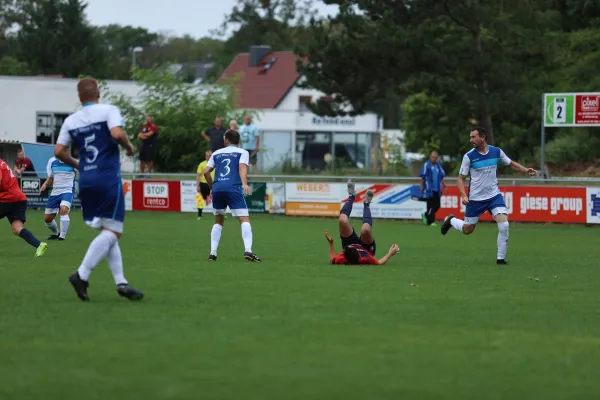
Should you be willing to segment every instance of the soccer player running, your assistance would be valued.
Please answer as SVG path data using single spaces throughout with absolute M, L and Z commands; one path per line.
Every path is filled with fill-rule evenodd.
M 120 174 L 120 158 L 119 145 L 126 149 L 127 156 L 133 155 L 134 149 L 123 129 L 123 122 L 118 108 L 111 105 L 99 104 L 100 95 L 97 80 L 90 78 L 83 78 L 77 85 L 78 94 L 83 107 L 65 120 L 61 128 L 55 149 L 55 157 L 66 164 L 80 171 L 79 187 L 84 221 L 92 228 L 100 230 L 99 234 L 92 242 L 78 270 L 68 278 L 79 298 L 83 301 L 88 301 L 88 281 L 93 270 L 106 257 L 116 285 L 118 294 L 131 300 L 142 299 L 143 293 L 130 286 L 124 275 L 122 255 L 118 241 L 122 234 L 125 214 L 123 186 Z M 70 156 L 70 147 L 73 143 L 80 148 L 80 162 Z
M 372 230 L 372 223 L 370 204 L 374 194 L 373 190 L 367 190 L 364 201 L 363 216 L 363 222 L 360 232 L 360 238 L 356 233 L 349 220 L 355 198 L 356 198 L 355 185 L 352 181 L 348 181 L 347 186 L 349 197 L 342 209 L 338 221 L 339 230 L 343 251 L 339 254 L 336 253 L 333 241 L 327 230 L 323 232 L 329 244 L 329 259 L 332 264 L 359 265 L 384 265 L 393 256 L 399 253 L 399 248 L 397 244 L 393 244 L 386 255 L 379 260 L 374 257 L 376 252 L 376 244 Z
M 509 166 L 515 170 L 532 175 L 536 175 L 536 170 L 532 168 L 527 168 L 512 160 L 499 148 L 487 144 L 485 128 L 476 127 L 470 133 L 470 142 L 473 147 L 463 158 L 458 178 L 458 186 L 463 203 L 466 207 L 464 221 L 457 218 L 451 214 L 446 217 L 441 228 L 442 235 L 446 235 L 451 226 L 458 231 L 468 235 L 474 231 L 479 218 L 486 211 L 490 213 L 497 223 L 498 228 L 497 251 L 497 264 L 507 264 L 505 258 L 508 247 L 509 232 L 508 211 L 502 195 L 499 191 L 497 177 L 497 165 Z M 464 179 L 471 175 L 469 195 L 466 195 Z
M 47 165 L 47 172 L 48 178 L 39 191 L 44 192 L 50 186 L 52 186 L 52 190 L 47 202 L 44 217 L 44 222 L 52 234 L 47 240 L 65 240 L 70 222 L 69 212 L 73 201 L 73 194 L 75 175 L 75 169 L 59 160 L 55 157 L 51 157 Z M 58 213 L 60 216 L 60 233 L 55 219 Z
M 253 237 L 249 217 L 249 211 L 244 196 L 252 194 L 248 182 L 249 152 L 239 148 L 240 138 L 239 132 L 235 130 L 227 130 L 224 136 L 225 147 L 214 152 L 210 158 L 204 171 L 204 175 L 211 190 L 212 202 L 214 210 L 215 220 L 211 233 L 211 250 L 208 261 L 217 261 L 217 251 L 222 231 L 227 207 L 229 207 L 233 216 L 238 218 L 241 224 L 242 237 L 245 248 L 244 259 L 254 262 L 263 262 L 260 258 L 253 253 L 252 248 Z M 216 173 L 214 183 L 211 173 L 214 169 Z
M 36 249 L 35 257 L 39 257 L 45 254 L 48 247 L 46 243 L 39 241 L 31 232 L 24 228 L 24 224 L 26 221 L 27 199 L 25 195 L 20 188 L 17 180 L 11 168 L 0 158 L 0 220 L 6 217 L 11 225 L 13 234 L 20 237 Z

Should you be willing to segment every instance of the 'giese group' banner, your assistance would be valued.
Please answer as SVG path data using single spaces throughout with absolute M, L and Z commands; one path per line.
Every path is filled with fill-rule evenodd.
M 588 218 L 586 197 L 587 189 L 583 187 L 579 188 L 569 187 L 501 186 L 500 190 L 504 197 L 511 221 L 534 222 L 554 222 L 577 223 L 586 223 Z M 440 210 L 436 216 L 441 219 L 451 213 L 461 217 L 464 216 L 465 207 L 462 203 L 457 187 L 449 187 L 449 193 L 442 196 Z M 479 219 L 491 221 L 492 217 L 487 212 Z

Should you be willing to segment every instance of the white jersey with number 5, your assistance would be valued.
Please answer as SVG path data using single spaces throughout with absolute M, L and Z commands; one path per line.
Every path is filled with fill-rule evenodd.
M 239 172 L 239 164 L 249 165 L 249 152 L 236 146 L 231 145 L 218 150 L 213 153 L 207 164 L 207 166 L 215 169 L 215 177 L 212 192 L 241 192 L 242 188 L 242 183 Z
M 469 190 L 469 200 L 478 201 L 483 201 L 488 200 L 500 194 L 497 178 L 497 165 L 507 166 L 512 162 L 501 149 L 497 147 L 489 145 L 487 154 L 483 154 L 474 148 L 464 155 L 459 174 L 465 177 L 471 175 Z
M 110 130 L 115 127 L 123 125 L 122 117 L 117 107 L 105 104 L 90 103 L 85 105 L 65 120 L 61 129 L 57 143 L 71 147 L 71 143 L 76 143 L 80 150 L 80 179 L 79 183 L 81 188 L 100 184 L 109 185 L 120 181 L 120 153 L 118 143 L 111 137 Z

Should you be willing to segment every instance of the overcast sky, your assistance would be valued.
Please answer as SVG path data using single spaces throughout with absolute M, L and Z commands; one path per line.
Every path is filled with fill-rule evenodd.
M 210 35 L 209 31 L 220 26 L 224 15 L 230 12 L 237 0 L 87 0 L 87 16 L 92 25 L 107 25 L 112 23 L 144 27 L 153 32 L 168 31 L 177 36 L 188 34 L 196 38 Z M 322 15 L 334 14 L 338 6 L 326 6 L 317 0 L 317 8 Z

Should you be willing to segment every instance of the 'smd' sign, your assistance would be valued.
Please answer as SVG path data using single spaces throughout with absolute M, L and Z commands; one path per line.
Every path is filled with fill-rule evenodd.
M 40 179 L 38 178 L 22 178 L 21 183 L 21 189 L 25 195 L 39 195 L 40 189 Z

